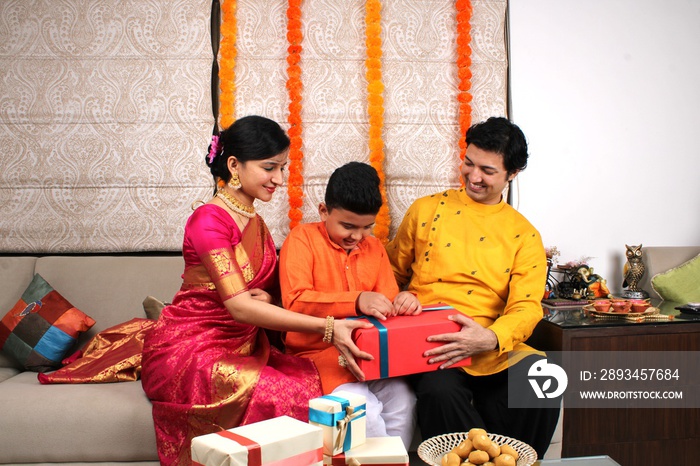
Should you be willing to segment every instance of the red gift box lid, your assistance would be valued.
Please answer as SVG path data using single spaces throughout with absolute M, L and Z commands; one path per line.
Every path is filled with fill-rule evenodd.
M 357 359 L 358 364 L 368 380 L 407 375 L 437 370 L 441 363 L 428 364 L 428 358 L 422 355 L 425 351 L 443 344 L 442 342 L 427 342 L 427 336 L 460 331 L 461 325 L 447 318 L 459 312 L 450 306 L 440 305 L 424 306 L 421 314 L 413 316 L 398 316 L 390 317 L 383 321 L 368 316 L 356 317 L 368 320 L 374 324 L 374 328 L 354 330 L 353 339 L 359 348 L 372 354 L 375 359 L 371 361 Z M 463 367 L 471 364 L 471 358 L 466 358 L 451 367 Z

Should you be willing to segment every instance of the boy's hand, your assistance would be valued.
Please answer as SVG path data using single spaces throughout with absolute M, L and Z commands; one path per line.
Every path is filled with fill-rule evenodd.
M 272 303 L 272 297 L 270 294 L 263 290 L 258 288 L 249 289 L 252 299 L 262 301 L 268 303 Z
M 363 292 L 358 296 L 357 303 L 357 308 L 359 312 L 365 315 L 372 316 L 380 320 L 385 320 L 387 316 L 397 315 L 392 304 L 383 294 L 375 292 Z
M 422 311 L 422 307 L 417 297 L 413 294 L 407 291 L 399 292 L 394 299 L 393 307 L 397 315 L 419 315 Z

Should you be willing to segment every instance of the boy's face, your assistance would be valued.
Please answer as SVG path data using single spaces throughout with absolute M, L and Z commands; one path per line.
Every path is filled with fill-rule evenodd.
M 321 219 L 325 224 L 328 235 L 333 242 L 349 252 L 355 248 L 361 241 L 372 233 L 372 229 L 376 220 L 376 214 L 359 214 L 340 208 L 335 208 L 329 211 L 324 202 L 319 205 L 319 212 Z

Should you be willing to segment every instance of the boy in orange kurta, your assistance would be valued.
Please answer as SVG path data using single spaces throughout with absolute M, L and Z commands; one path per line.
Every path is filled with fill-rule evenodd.
M 321 317 L 343 318 L 360 315 L 371 315 L 383 321 L 388 316 L 402 314 L 419 314 L 422 309 L 416 297 L 411 293 L 399 291 L 385 248 L 379 240 L 370 234 L 382 202 L 379 178 L 375 169 L 365 163 L 351 162 L 336 170 L 330 177 L 325 194 L 325 202 L 319 205 L 320 222 L 299 225 L 290 232 L 281 249 L 280 258 L 280 282 L 283 306 L 293 311 Z M 284 345 L 289 353 L 312 359 L 320 373 L 324 395 L 338 390 L 351 391 L 365 396 L 367 408 L 367 437 L 400 436 L 408 449 L 415 424 L 415 395 L 403 377 L 360 382 L 347 370 L 346 365 L 355 363 L 345 360 L 333 345 L 322 342 L 322 335 L 287 332 Z

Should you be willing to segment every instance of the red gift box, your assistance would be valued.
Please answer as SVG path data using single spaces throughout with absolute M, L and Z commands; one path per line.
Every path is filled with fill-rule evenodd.
M 427 336 L 460 331 L 461 325 L 447 318 L 460 312 L 455 309 L 444 305 L 423 306 L 423 312 L 416 316 L 394 316 L 382 321 L 370 316 L 357 317 L 370 321 L 375 327 L 368 329 L 359 329 L 354 332 L 353 339 L 359 348 L 373 355 L 375 359 L 371 361 L 356 359 L 367 380 L 373 380 L 419 373 L 437 370 L 441 363 L 428 364 L 429 358 L 422 356 L 425 351 L 440 346 L 445 343 L 427 341 Z M 471 358 L 466 358 L 451 367 L 467 366 L 471 364 Z

